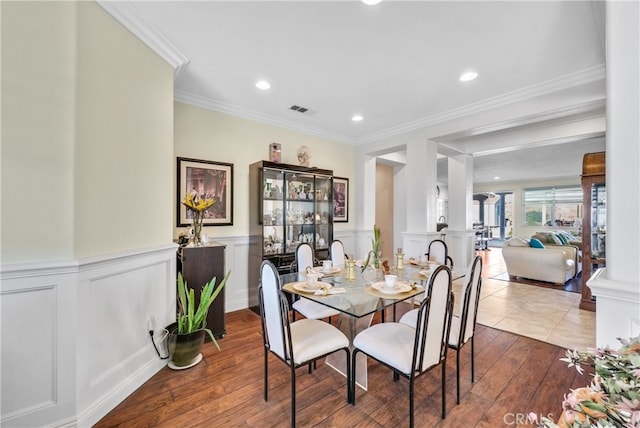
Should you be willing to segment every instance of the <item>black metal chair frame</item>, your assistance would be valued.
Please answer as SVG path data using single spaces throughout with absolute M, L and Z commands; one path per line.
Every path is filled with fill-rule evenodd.
M 292 351 L 292 341 L 290 329 L 289 312 L 289 305 L 285 295 L 279 287 L 280 314 L 282 318 L 282 334 L 286 341 L 285 345 L 285 357 L 284 359 L 270 349 L 267 328 L 265 324 L 264 299 L 263 300 L 262 281 L 260 278 L 260 283 L 258 289 L 259 304 L 261 316 L 261 323 L 263 336 L 264 354 L 264 400 L 268 402 L 268 357 L 270 352 L 280 360 L 290 367 L 291 375 L 291 427 L 296 427 L 296 369 L 309 364 L 317 360 L 340 350 L 345 350 L 347 358 L 347 374 L 351 373 L 350 368 L 350 351 L 348 347 L 343 348 L 318 356 L 312 360 L 301 362 L 295 365 Z M 350 377 L 347 375 L 347 402 L 351 403 L 350 384 Z M 260 273 L 262 273 L 262 265 L 268 264 L 274 270 L 278 283 L 279 281 L 277 269 L 268 261 L 263 261 L 261 266 Z
M 431 304 L 430 293 L 420 304 L 418 315 L 418 325 L 423 322 L 425 325 L 420 329 L 416 328 L 416 333 L 414 341 L 414 348 L 411 366 L 413 368 L 410 375 L 399 372 L 393 367 L 381 361 L 361 350 L 355 347 L 351 355 L 352 360 L 351 365 L 352 370 L 351 377 L 351 390 L 350 394 L 353 406 L 356 400 L 355 387 L 356 355 L 359 351 L 370 357 L 379 363 L 387 367 L 393 371 L 393 378 L 395 382 L 401 376 L 409 380 L 409 399 L 410 427 L 414 428 L 414 385 L 416 379 L 439 365 L 441 366 L 442 415 L 442 419 L 446 419 L 446 360 L 451 323 L 454 301 L 454 293 L 451 291 L 452 285 L 450 268 L 441 264 L 434 272 L 431 278 L 435 278 L 437 273 L 441 270 L 447 269 L 449 278 L 449 296 L 447 304 L 447 319 L 443 326 L 444 330 L 442 334 L 439 362 L 427 368 L 420 370 L 420 366 L 423 360 L 425 351 L 425 343 L 428 326 L 426 324 L 428 318 Z M 433 279 L 428 286 L 430 291 L 433 284 Z
M 474 343 L 475 331 L 482 279 L 480 275 L 477 285 L 472 283 L 475 276 L 475 270 L 479 267 L 481 276 L 482 266 L 482 260 L 480 256 L 475 256 L 470 273 L 470 278 L 461 303 L 462 307 L 459 333 L 456 347 L 448 343 L 449 348 L 456 350 L 456 377 L 457 399 L 457 404 L 460 404 L 460 352 L 466 343 L 471 343 L 471 378 L 472 384 L 475 380 L 474 355 Z M 470 303 L 472 288 L 477 286 L 475 301 L 475 309 L 473 315 L 473 327 L 474 333 L 467 342 L 464 341 L 469 313 L 468 308 Z
M 425 255 L 430 256 L 430 252 L 431 246 L 434 242 L 438 242 L 443 244 L 445 251 L 445 265 L 446 265 L 451 269 L 453 269 L 453 265 L 454 265 L 452 258 L 448 255 L 448 248 L 445 242 L 446 241 L 444 241 L 440 239 L 432 240 L 429 244 L 427 253 L 425 253 Z

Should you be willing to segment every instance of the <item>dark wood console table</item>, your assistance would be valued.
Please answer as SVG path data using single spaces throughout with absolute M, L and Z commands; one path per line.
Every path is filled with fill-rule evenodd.
M 177 250 L 177 272 L 182 272 L 183 278 L 187 282 L 188 286 L 194 289 L 197 301 L 199 301 L 201 288 L 215 276 L 217 279 L 216 284 L 223 280 L 225 273 L 225 244 L 214 243 L 206 246 L 194 247 L 182 247 Z M 225 289 L 223 289 L 215 300 L 210 308 L 207 319 L 207 327 L 211 329 L 216 338 L 222 338 L 226 334 L 225 323 Z

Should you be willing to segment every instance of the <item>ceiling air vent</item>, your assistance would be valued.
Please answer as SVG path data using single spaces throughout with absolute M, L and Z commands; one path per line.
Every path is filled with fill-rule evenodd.
M 289 108 L 292 110 L 302 113 L 306 113 L 308 110 L 307 108 L 296 105 L 293 105 Z

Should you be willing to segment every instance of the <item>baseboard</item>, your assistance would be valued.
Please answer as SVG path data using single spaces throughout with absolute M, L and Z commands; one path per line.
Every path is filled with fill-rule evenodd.
M 148 363 L 132 376 L 111 391 L 80 414 L 78 416 L 78 421 L 77 426 L 81 428 L 85 427 L 89 428 L 95 424 L 153 376 L 166 366 L 167 361 L 156 358 Z

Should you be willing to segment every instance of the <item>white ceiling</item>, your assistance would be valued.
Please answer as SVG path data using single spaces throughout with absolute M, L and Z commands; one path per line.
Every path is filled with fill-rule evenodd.
M 490 181 L 498 174 L 503 180 L 549 178 L 579 175 L 582 153 L 604 149 L 604 52 L 603 3 L 590 1 L 387 1 L 370 8 L 357 1 L 183 1 L 169 2 L 143 1 L 101 5 L 135 33 L 163 48 L 177 69 L 175 87 L 177 100 L 355 145 L 366 146 L 404 132 L 431 127 L 430 139 L 443 143 L 446 150 L 474 154 L 476 182 Z M 460 82 L 457 76 L 472 68 L 480 76 L 472 82 Z M 271 89 L 262 92 L 253 85 L 262 78 L 271 82 Z M 499 107 L 517 99 L 520 103 L 498 115 Z M 450 120 L 463 118 L 460 126 L 435 126 Z M 293 104 L 310 109 L 304 114 L 289 109 Z M 446 167 L 439 168 L 439 181 L 446 182 Z M 362 122 L 350 121 L 355 113 L 365 116 Z

